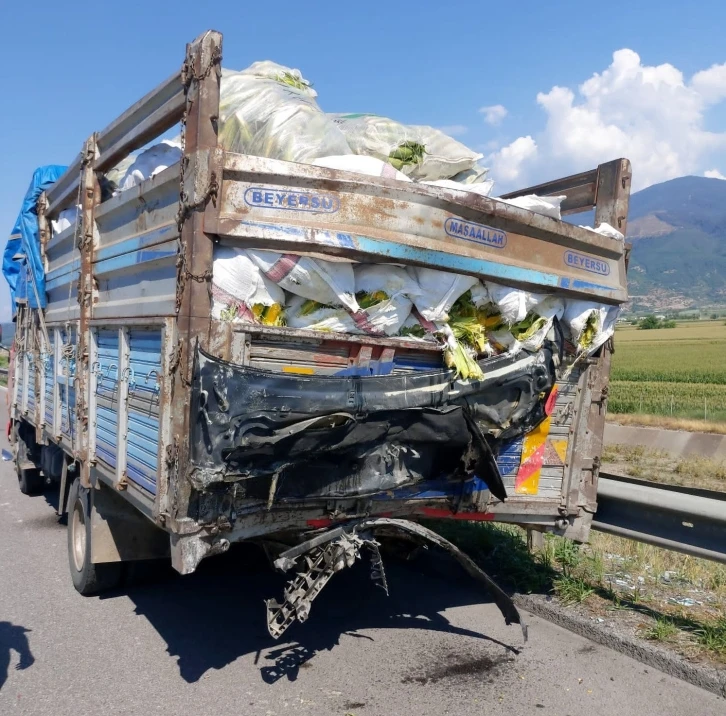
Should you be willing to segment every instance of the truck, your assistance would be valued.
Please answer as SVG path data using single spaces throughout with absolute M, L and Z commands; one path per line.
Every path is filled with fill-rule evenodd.
M 369 554 L 372 579 L 387 589 L 379 542 L 393 536 L 434 543 L 451 554 L 491 591 L 507 622 L 524 623 L 510 598 L 468 557 L 425 525 L 427 520 L 499 521 L 586 542 L 597 503 L 597 488 L 607 403 L 612 340 L 580 356 L 556 319 L 540 350 L 499 353 L 479 360 L 483 377 L 466 380 L 443 363 L 441 345 L 405 336 L 336 333 L 211 318 L 213 261 L 219 247 L 250 247 L 289 256 L 431 268 L 616 309 L 627 300 L 625 242 L 631 173 L 629 160 L 616 159 L 589 171 L 507 194 L 505 200 L 527 195 L 560 196 L 563 215 L 594 210 L 594 226 L 607 223 L 623 235 L 615 238 L 493 198 L 455 189 L 230 152 L 219 142 L 221 33 L 208 30 L 187 46 L 182 67 L 89 140 L 69 167 L 45 167 L 36 171 L 13 237 L 14 311 L 15 328 L 9 389 L 10 431 L 19 486 L 23 493 L 58 490 L 58 515 L 67 515 L 68 557 L 73 585 L 83 595 L 117 587 L 126 562 L 166 558 L 181 575 L 193 572 L 201 561 L 245 540 L 264 544 L 277 568 L 293 574 L 281 601 L 267 601 L 268 632 L 277 639 L 294 620 L 305 621 L 313 600 L 333 574 Z M 127 191 L 106 191 L 106 172 L 180 122 L 183 130 L 182 159 Z M 69 226 L 53 232 L 52 221 L 75 206 Z

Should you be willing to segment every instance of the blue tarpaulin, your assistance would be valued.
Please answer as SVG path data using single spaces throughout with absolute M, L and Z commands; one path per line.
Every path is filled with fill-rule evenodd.
M 41 193 L 51 187 L 67 169 L 63 166 L 49 165 L 35 169 L 32 180 L 24 199 L 19 215 L 6 245 L 3 257 L 3 274 L 9 284 L 13 318 L 16 313 L 17 300 L 26 299 L 31 308 L 46 308 L 45 278 L 38 231 L 36 204 Z

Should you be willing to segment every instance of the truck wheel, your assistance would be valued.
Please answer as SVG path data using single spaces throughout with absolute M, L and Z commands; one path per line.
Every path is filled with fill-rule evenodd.
M 68 520 L 67 525 L 69 565 L 74 588 L 83 595 L 97 594 L 115 588 L 120 584 L 123 574 L 123 563 L 119 562 L 96 564 L 91 563 L 91 535 L 90 490 L 81 486 L 80 479 L 76 478 L 71 486 L 68 499 Z
M 28 495 L 36 495 L 43 492 L 45 485 L 45 480 L 39 469 L 35 467 L 29 457 L 27 445 L 22 438 L 18 438 L 16 457 L 16 468 L 19 487 L 22 493 Z

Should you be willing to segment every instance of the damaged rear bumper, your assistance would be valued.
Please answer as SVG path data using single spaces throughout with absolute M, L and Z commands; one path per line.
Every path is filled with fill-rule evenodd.
M 520 624 L 525 642 L 527 638 L 527 626 L 510 597 L 472 560 L 454 545 L 436 533 L 420 525 L 406 520 L 387 518 L 373 518 L 345 525 L 321 534 L 281 554 L 275 561 L 275 566 L 281 571 L 286 572 L 294 568 L 299 570 L 286 587 L 282 603 L 272 599 L 266 601 L 268 630 L 273 638 L 279 638 L 295 620 L 302 622 L 306 621 L 310 613 L 312 603 L 335 573 L 353 565 L 361 556 L 362 550 L 367 550 L 371 557 L 371 579 L 388 593 L 388 586 L 376 536 L 393 535 L 397 533 L 406 533 L 419 541 L 432 543 L 456 559 L 470 576 L 486 587 L 503 615 L 507 625 L 514 623 Z

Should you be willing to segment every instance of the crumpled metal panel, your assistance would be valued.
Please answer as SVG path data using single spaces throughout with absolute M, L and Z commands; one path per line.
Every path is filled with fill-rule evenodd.
M 370 495 L 428 481 L 455 480 L 457 484 L 475 474 L 486 481 L 493 494 L 501 500 L 507 497 L 490 445 L 497 436 L 510 437 L 529 430 L 544 417 L 543 400 L 554 383 L 554 363 L 550 346 L 536 354 L 494 358 L 483 362 L 485 377 L 482 381 L 455 381 L 451 371 L 444 369 L 402 375 L 372 376 L 307 376 L 276 373 L 230 364 L 198 350 L 192 386 L 192 439 L 190 480 L 197 491 L 219 482 L 240 482 L 244 497 L 271 502 L 293 501 L 313 497 L 324 499 Z

